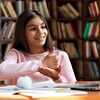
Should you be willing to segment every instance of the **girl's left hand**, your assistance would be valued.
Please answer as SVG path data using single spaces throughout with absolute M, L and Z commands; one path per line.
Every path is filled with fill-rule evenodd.
M 44 75 L 45 75 L 53 79 L 54 81 L 59 79 L 60 75 L 59 77 L 60 70 L 61 72 L 61 67 L 59 67 L 59 68 L 55 70 L 47 67 L 41 67 L 37 70 Z

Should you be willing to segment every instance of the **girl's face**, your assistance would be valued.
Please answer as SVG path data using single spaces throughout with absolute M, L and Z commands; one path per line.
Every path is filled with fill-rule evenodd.
M 29 47 L 35 47 L 33 48 L 38 47 L 43 47 L 43 46 L 45 43 L 48 33 L 48 32 L 45 25 L 44 21 L 42 20 L 38 17 L 34 17 L 34 18 L 30 20 L 26 26 L 26 34 L 27 40 Z

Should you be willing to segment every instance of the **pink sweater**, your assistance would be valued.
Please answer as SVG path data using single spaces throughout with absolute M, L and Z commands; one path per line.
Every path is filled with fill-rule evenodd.
M 50 77 L 48 77 L 44 75 L 39 72 L 38 71 L 38 67 L 39 67 L 43 66 L 42 61 L 48 54 L 49 52 L 47 51 L 43 53 L 37 54 L 33 54 L 23 53 L 15 49 L 12 49 L 9 53 L 6 58 L 0 65 L 0 80 L 4 80 L 12 82 L 10 84 L 16 84 L 16 80 L 21 76 L 28 76 L 32 78 L 33 82 L 38 82 L 47 80 L 51 80 Z M 61 68 L 60 79 L 58 81 L 60 80 L 61 82 L 65 82 L 69 83 L 76 82 L 76 80 L 71 64 L 68 56 L 66 52 L 60 50 L 56 50 L 56 52 L 60 59 L 60 64 Z M 10 83 L 6 83 L 8 84 Z

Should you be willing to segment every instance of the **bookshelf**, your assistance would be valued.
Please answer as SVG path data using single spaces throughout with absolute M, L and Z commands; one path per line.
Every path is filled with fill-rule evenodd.
M 83 4 L 83 15 L 84 15 L 82 20 L 83 26 L 82 25 L 83 31 L 83 36 L 82 41 L 83 39 L 82 45 L 84 45 L 83 47 L 83 51 L 86 51 L 84 52 L 83 53 L 84 60 L 83 58 L 84 65 L 83 63 L 84 71 L 83 69 L 84 77 L 82 77 L 86 80 L 91 79 L 89 80 L 93 79 L 96 80 L 100 80 L 100 52 L 99 54 L 100 46 L 100 0 L 88 0 L 84 2 L 82 2 Z M 86 30 L 86 27 L 88 29 Z M 85 32 L 87 31 L 88 31 L 89 32 Z M 86 34 L 87 33 L 89 34 Z
M 8 29 L 5 29 L 11 26 L 8 24 L 12 23 L 14 24 L 11 24 L 12 28 L 12 31 L 11 28 L 9 28 L 8 32 L 13 33 L 14 27 L 16 20 L 17 16 L 22 12 L 27 9 L 35 9 L 41 12 L 41 15 L 42 13 L 44 17 L 46 17 L 50 30 L 52 37 L 55 42 L 57 47 L 60 49 L 65 50 L 68 54 L 70 58 L 72 64 L 77 80 L 100 80 L 100 34 L 100 0 L 54 0 L 4 0 L 10 2 L 12 6 L 10 9 L 12 9 L 13 13 L 12 15 L 8 10 L 7 12 L 7 8 L 4 10 L 1 9 L 1 16 L 2 16 L 0 21 L 1 23 L 0 43 L 0 61 L 2 61 L 6 50 L 6 47 L 11 43 L 12 39 L 11 39 L 13 35 L 10 36 L 10 33 L 8 37 L 8 33 L 5 38 L 4 39 L 2 33 L 6 30 Z M 2 0 L 0 2 L 0 6 L 2 1 L 3 4 Z M 5 37 L 5 33 L 4 36 Z

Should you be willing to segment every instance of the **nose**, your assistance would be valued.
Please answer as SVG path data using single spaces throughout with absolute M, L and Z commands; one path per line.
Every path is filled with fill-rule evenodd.
M 37 30 L 38 35 L 39 34 L 43 34 L 43 30 L 39 27 Z

